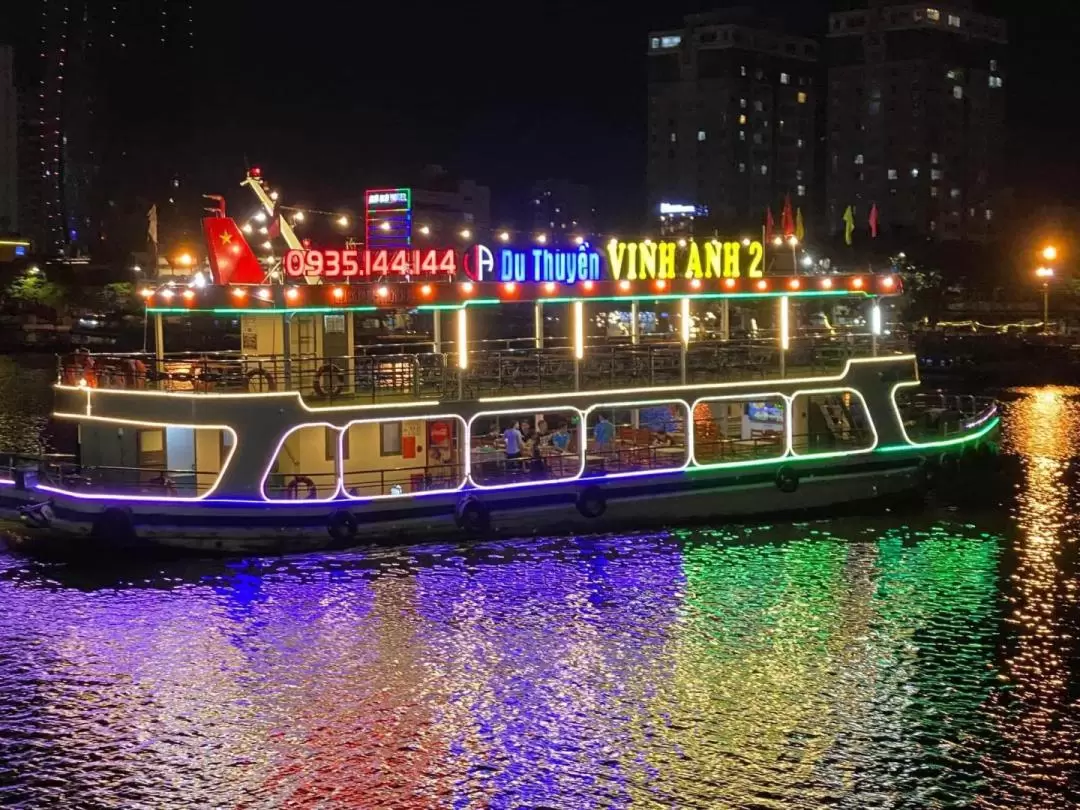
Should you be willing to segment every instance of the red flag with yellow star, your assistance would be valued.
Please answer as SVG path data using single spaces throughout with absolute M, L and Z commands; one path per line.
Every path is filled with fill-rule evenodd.
M 203 229 L 208 248 L 209 259 L 214 283 L 222 285 L 237 284 L 262 284 L 265 278 L 265 273 L 232 217 L 219 217 L 203 218 Z

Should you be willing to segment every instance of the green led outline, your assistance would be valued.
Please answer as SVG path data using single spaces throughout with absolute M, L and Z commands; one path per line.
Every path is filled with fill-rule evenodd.
M 982 428 L 974 433 L 950 439 L 921 443 L 910 443 L 902 445 L 892 445 L 878 448 L 876 452 L 897 452 L 905 450 L 917 451 L 921 450 L 955 446 L 984 437 L 1000 424 L 1001 416 L 995 416 Z

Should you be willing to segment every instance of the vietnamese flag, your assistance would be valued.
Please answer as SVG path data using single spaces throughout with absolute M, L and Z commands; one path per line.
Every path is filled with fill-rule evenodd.
M 772 239 L 774 228 L 774 221 L 770 206 L 766 210 L 764 233 L 765 242 L 768 243 L 772 241 Z
M 238 284 L 262 284 L 266 275 L 234 220 L 228 217 L 209 217 L 202 220 L 213 279 L 213 283 L 221 285 Z
M 868 222 L 872 238 L 876 238 L 878 234 L 878 228 L 879 216 L 878 209 L 875 201 L 872 205 L 869 215 Z
M 782 227 L 784 236 L 789 237 L 795 234 L 795 223 L 791 204 L 790 195 L 785 195 L 784 205 L 782 212 Z

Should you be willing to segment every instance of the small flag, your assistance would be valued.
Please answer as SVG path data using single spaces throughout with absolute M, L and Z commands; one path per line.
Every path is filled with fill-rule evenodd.
M 147 215 L 148 223 L 148 238 L 156 248 L 158 245 L 158 216 L 156 203 L 149 210 Z
M 281 216 L 274 216 L 268 228 L 268 235 L 270 239 L 273 239 L 279 237 L 281 233 Z
M 782 211 L 782 227 L 784 236 L 787 237 L 794 235 L 795 229 L 795 224 L 791 204 L 790 195 L 785 195 L 784 205 Z
M 766 210 L 765 225 L 764 234 L 766 243 L 771 243 L 773 237 L 774 225 L 774 221 L 770 206 Z
M 872 238 L 876 238 L 878 234 L 878 221 L 879 217 L 878 210 L 876 203 L 873 203 L 868 218 L 870 230 Z
M 852 245 L 852 237 L 855 225 L 853 207 L 849 205 L 846 209 L 843 215 L 843 221 L 845 225 L 845 242 L 848 246 Z
M 799 242 L 805 241 L 805 231 L 803 217 L 801 212 L 801 208 L 796 208 L 796 216 L 795 235 Z
M 215 216 L 203 218 L 203 229 L 208 251 L 213 283 L 221 285 L 234 284 L 261 284 L 265 277 L 265 273 L 237 225 L 232 218 Z

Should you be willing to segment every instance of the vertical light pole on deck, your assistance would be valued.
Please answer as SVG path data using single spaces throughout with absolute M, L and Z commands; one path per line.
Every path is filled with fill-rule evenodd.
M 574 382 L 575 390 L 581 390 L 581 362 L 584 357 L 585 345 L 584 310 L 582 301 L 578 300 L 571 303 L 573 338 L 574 368 Z
M 467 342 L 468 334 L 467 307 L 463 306 L 457 312 L 457 363 L 459 371 L 458 376 L 458 398 L 463 400 L 464 378 L 468 366 L 468 355 Z
M 876 299 L 872 305 L 870 323 L 871 330 L 872 356 L 876 357 L 878 354 L 878 337 L 882 332 L 882 314 L 880 305 Z
M 283 326 L 282 334 L 283 346 L 283 366 L 284 386 L 285 390 L 292 390 L 291 377 L 291 313 L 284 313 L 282 318 Z
M 539 300 L 534 303 L 534 344 L 536 349 L 543 349 L 544 345 L 544 332 L 543 309 L 543 302 Z
M 721 337 L 722 341 L 729 341 L 730 337 L 730 299 L 723 298 L 721 308 Z
M 780 297 L 779 302 L 779 316 L 780 323 L 779 336 L 780 374 L 781 378 L 786 377 L 786 354 L 790 346 L 789 321 L 789 297 L 785 295 Z
M 630 335 L 632 345 L 638 345 L 640 341 L 639 328 L 639 303 L 636 299 L 631 302 L 631 326 Z
M 441 309 L 432 309 L 433 317 L 433 351 L 437 354 L 442 354 L 442 326 Z
M 690 301 L 689 297 L 682 297 L 680 301 L 680 372 L 681 384 L 685 385 L 687 382 L 687 370 L 688 348 L 691 332 Z
M 158 361 L 164 360 L 163 329 L 163 317 L 161 313 L 154 313 L 154 320 L 155 356 Z

